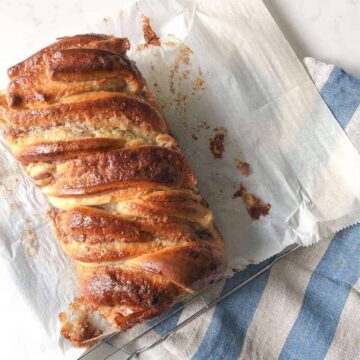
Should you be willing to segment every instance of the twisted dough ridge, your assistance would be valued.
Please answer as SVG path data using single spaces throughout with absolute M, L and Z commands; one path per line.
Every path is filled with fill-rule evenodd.
M 14 154 L 38 187 L 47 195 L 52 206 L 51 216 L 56 234 L 63 249 L 76 263 L 82 297 L 69 306 L 69 310 L 61 314 L 62 334 L 79 346 L 102 332 L 93 324 L 89 314 L 97 310 L 116 329 L 125 330 L 136 323 L 158 315 L 182 297 L 204 287 L 223 273 L 226 263 L 223 240 L 214 226 L 212 213 L 197 191 L 195 178 L 176 141 L 170 134 L 168 125 L 156 104 L 135 64 L 125 55 L 130 46 L 128 40 L 105 35 L 89 34 L 63 38 L 8 70 L 10 82 L 6 91 L 0 95 L 0 115 L 6 136 Z

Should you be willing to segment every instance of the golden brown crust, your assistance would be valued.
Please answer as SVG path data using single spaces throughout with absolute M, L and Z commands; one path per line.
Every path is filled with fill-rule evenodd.
M 42 72 L 38 74 L 31 74 L 18 77 L 9 84 L 7 95 L 8 103 L 13 107 L 30 107 L 30 104 L 53 103 L 69 96 L 84 92 L 101 91 L 125 91 L 127 85 L 124 79 L 120 77 L 104 78 L 87 81 L 76 81 L 67 83 L 58 81 L 57 83 L 46 77 Z
M 125 331 L 135 325 L 150 319 L 162 313 L 168 309 L 170 305 L 168 305 L 163 308 L 157 308 L 153 307 L 149 308 L 144 308 L 132 306 L 124 306 L 104 307 L 100 307 L 99 310 L 103 315 L 110 323 L 115 325 L 117 329 L 121 331 Z
M 8 140 L 15 155 L 23 164 L 27 173 L 49 198 L 53 206 L 51 217 L 55 232 L 65 253 L 76 261 L 79 282 L 83 297 L 74 301 L 60 317 L 62 325 L 62 335 L 78 346 L 89 345 L 104 333 L 94 320 L 95 314 L 102 316 L 111 328 L 124 330 L 139 322 L 160 314 L 181 298 L 208 285 L 222 274 L 227 264 L 223 240 L 214 225 L 211 211 L 196 190 L 196 180 L 175 139 L 170 136 L 168 126 L 135 64 L 125 55 L 130 46 L 128 40 L 105 35 L 86 34 L 63 38 L 9 69 L 10 83 L 5 93 L 0 93 L 0 117 Z
M 140 129 L 149 133 L 162 133 L 168 131 L 167 124 L 159 112 L 150 104 L 143 99 L 127 93 L 123 93 L 103 92 L 90 92 L 68 98 L 66 102 L 52 104 L 30 109 L 9 109 L 6 115 L 10 118 L 12 127 L 19 133 L 28 131 L 35 126 L 46 128 L 68 124 L 75 124 L 80 123 L 96 129 L 103 127 L 116 128 L 135 128 Z
M 223 254 L 224 249 L 222 247 L 216 248 L 216 242 L 199 241 L 197 242 L 186 243 L 180 246 L 168 248 L 134 258 L 128 261 L 132 266 L 137 266 L 141 269 L 161 275 L 170 280 L 171 282 L 188 291 L 197 291 L 213 281 L 217 278 L 224 272 L 225 258 Z
M 205 228 L 210 229 L 212 228 L 213 215 L 207 206 L 202 201 L 201 197 L 188 190 L 172 190 L 168 189 L 166 190 L 154 191 L 132 199 L 124 200 L 119 200 L 117 203 L 117 211 L 130 216 L 143 217 L 152 219 L 152 221 L 160 222 L 167 221 L 167 219 L 178 218 L 196 223 Z
M 47 194 L 59 196 L 80 196 L 84 194 L 94 194 L 124 188 L 135 187 L 139 184 L 145 184 L 158 183 L 170 187 L 178 188 L 182 187 L 191 189 L 195 187 L 196 181 L 186 161 L 180 152 L 162 147 L 152 146 L 138 147 L 104 151 L 105 152 L 88 152 L 83 154 L 77 158 L 58 163 L 55 171 L 52 175 L 52 183 L 48 184 L 45 190 Z
M 49 79 L 56 81 L 62 81 L 77 82 L 119 77 L 123 78 L 130 88 L 132 93 L 137 93 L 143 88 L 143 82 L 140 73 L 131 61 L 125 56 L 115 54 L 109 51 L 96 49 L 87 49 L 82 48 L 78 49 L 71 49 L 57 50 L 53 53 L 44 55 L 45 68 Z
M 133 306 L 137 306 L 145 308 L 161 308 L 171 304 L 175 298 L 185 291 L 164 277 L 146 272 L 140 268 L 132 267 L 126 265 L 112 266 L 101 266 L 95 267 L 78 263 L 77 270 L 79 275 L 81 291 L 89 302 L 99 306 L 114 306 L 118 305 Z
M 130 43 L 127 38 L 115 38 L 109 35 L 95 34 L 83 34 L 79 35 L 59 38 L 57 42 L 39 51 L 20 63 L 13 66 L 8 69 L 8 75 L 11 80 L 22 73 L 36 70 L 36 68 L 41 62 L 44 55 L 52 53 L 57 50 L 76 48 L 92 48 L 108 50 L 121 55 L 125 55 L 130 48 Z
M 60 211 L 54 212 L 52 217 L 56 227 L 58 236 L 65 252 L 74 259 L 85 262 L 109 262 L 127 259 L 146 254 L 152 253 L 168 247 L 172 247 L 191 242 L 200 241 L 209 241 L 214 242 L 219 241 L 218 233 L 214 230 L 204 228 L 195 223 L 174 218 L 168 218 L 154 219 L 150 217 L 128 217 L 100 209 L 95 209 L 91 207 L 79 207 L 69 211 Z
M 51 142 L 39 142 L 35 144 L 29 145 L 19 153 L 17 151 L 16 155 L 17 159 L 25 165 L 34 162 L 42 161 L 43 162 L 61 159 L 66 160 L 79 156 L 78 152 L 87 153 L 94 151 L 104 150 L 108 149 L 121 148 L 125 143 L 123 139 L 101 138 L 83 138 L 85 139 Z
M 68 96 L 91 91 L 129 91 L 135 93 L 141 92 L 144 84 L 141 75 L 135 66 L 125 55 L 102 49 L 101 45 L 105 41 L 109 49 L 110 37 L 102 35 L 82 35 L 75 39 L 65 38 L 33 55 L 21 63 L 8 70 L 10 81 L 7 91 L 7 99 L 10 106 L 15 107 L 28 107 L 34 104 L 53 102 Z M 123 49 L 128 49 L 128 42 L 123 39 Z M 94 69 L 101 69 L 91 71 L 92 60 L 95 64 Z M 96 39 L 100 40 L 101 44 L 97 47 L 98 43 Z M 119 50 L 117 45 L 114 50 Z

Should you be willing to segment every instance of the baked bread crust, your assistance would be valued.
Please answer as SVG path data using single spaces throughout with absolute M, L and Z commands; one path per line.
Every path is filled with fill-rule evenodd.
M 52 205 L 51 216 L 56 234 L 64 251 L 76 262 L 82 297 L 69 306 L 68 310 L 60 315 L 63 335 L 79 346 L 86 344 L 102 332 L 92 323 L 90 314 L 97 311 L 115 328 L 122 330 L 159 314 L 184 296 L 199 290 L 221 276 L 226 266 L 226 256 L 222 237 L 214 226 L 212 213 L 197 191 L 195 178 L 176 141 L 170 134 L 168 125 L 135 65 L 125 54 L 130 46 L 128 40 L 105 35 L 85 34 L 61 39 L 8 70 L 10 82 L 7 90 L 0 95 L 0 115 L 6 136 L 15 156 L 23 165 L 27 173 L 48 197 Z

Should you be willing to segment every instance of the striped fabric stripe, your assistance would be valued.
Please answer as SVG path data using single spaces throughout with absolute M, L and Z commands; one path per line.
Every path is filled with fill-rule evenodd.
M 279 358 L 280 360 L 296 359 L 301 353 L 301 359 L 305 360 L 307 359 L 311 360 L 324 359 L 333 339 L 340 316 L 343 309 L 352 286 L 356 283 L 360 275 L 360 257 L 352 255 L 360 253 L 360 245 L 359 228 L 355 226 L 340 232 L 334 239 L 312 275 L 308 286 L 306 290 L 303 303 L 298 317 L 289 335 Z
M 207 330 L 212 320 L 215 308 L 210 309 L 199 317 L 192 321 L 191 326 L 188 326 L 180 330 L 164 343 L 164 347 L 169 350 L 172 354 L 176 355 L 177 359 L 187 360 L 193 357 L 196 350 L 202 342 Z M 181 322 L 187 319 L 196 312 L 201 309 L 219 296 L 223 288 L 225 281 L 219 284 L 209 292 L 208 296 L 197 301 L 184 309 L 179 320 Z
M 179 312 L 170 317 L 167 321 L 165 321 L 159 325 L 154 329 L 158 334 L 162 336 L 172 329 L 175 325 L 176 326 L 180 318 L 182 311 L 179 311 Z M 168 314 L 169 313 L 166 313 L 153 319 L 148 321 L 147 324 L 151 327 L 157 323 L 158 322 L 163 320 Z M 174 305 L 170 311 L 174 311 L 179 308 L 181 307 L 182 303 L 176 303 L 178 304 Z
M 212 321 L 207 331 L 204 339 L 193 358 L 195 360 L 202 360 L 223 359 L 230 360 L 237 359 L 240 353 L 247 329 L 255 312 L 268 279 L 269 273 L 265 273 L 246 286 L 246 291 L 238 291 L 216 308 Z M 225 291 L 248 278 L 267 263 L 265 263 L 255 266 L 249 266 L 245 271 L 238 273 L 232 278 L 226 281 L 224 288 Z
M 290 330 L 294 323 L 300 310 L 306 288 L 312 273 L 329 245 L 331 238 L 320 242 L 311 247 L 301 249 L 280 261 L 272 267 L 269 279 L 258 307 L 248 330 L 241 355 L 240 359 L 243 360 L 263 358 L 264 359 L 272 359 L 278 357 L 283 347 Z
M 336 67 L 331 73 L 326 83 L 321 91 L 321 95 L 329 107 L 335 117 L 344 130 L 347 126 L 360 103 L 360 78 L 357 78 L 348 74 L 343 70 Z
M 360 276 L 360 260 L 349 261 L 356 250 L 360 251 L 360 225 L 342 231 L 334 239 L 313 274 L 306 290 L 303 303 L 297 319 L 290 332 L 279 359 L 290 359 L 295 358 L 301 354 L 301 359 L 323 359 L 328 351 L 335 333 L 337 325 L 346 301 L 351 289 Z M 338 68 L 334 68 L 320 93 L 341 126 L 345 128 L 350 122 L 360 103 L 360 80 L 350 75 Z
M 329 350 L 326 356 L 326 360 L 351 359 L 356 359 L 356 357 L 360 357 L 359 341 L 355 341 L 360 338 L 360 311 L 358 310 L 360 307 L 360 278 L 351 291 L 337 327 L 333 341 Z
M 354 114 L 346 129 L 346 132 L 350 140 L 358 152 L 360 152 L 360 107 L 358 107 L 358 108 Z

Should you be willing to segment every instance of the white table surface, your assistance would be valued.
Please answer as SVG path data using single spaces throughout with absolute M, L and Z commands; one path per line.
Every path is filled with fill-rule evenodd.
M 270 11 L 300 58 L 307 56 L 315 57 L 326 62 L 334 63 L 341 66 L 357 75 L 360 75 L 360 0 L 264 0 Z M 91 12 L 94 21 L 102 16 L 116 12 L 118 0 L 79 0 L 75 1 L 67 0 L 0 0 L 0 50 L 11 53 L 11 58 L 17 62 L 19 50 L 24 44 L 31 43 L 34 50 L 39 47 L 39 35 L 43 40 L 46 34 L 60 35 L 53 32 L 61 23 L 65 33 L 69 34 L 71 30 L 82 29 L 85 14 Z M 3 62 L 0 55 L 0 67 L 11 65 Z M 0 73 L 0 80 L 4 79 Z
M 270 11 L 300 58 L 311 56 L 327 62 L 336 64 L 360 76 L 360 0 L 264 0 Z M 33 50 L 46 44 L 39 44 L 39 40 L 50 36 L 63 35 L 53 32 L 61 25 L 65 34 L 75 33 L 77 29 L 83 29 L 84 14 L 91 13 L 94 21 L 99 20 L 103 16 L 116 13 L 118 0 L 80 0 L 76 1 L 64 0 L 0 0 L 0 71 L 20 60 L 18 50 L 30 45 Z M 0 280 L 0 297 L 8 299 L 9 307 L 0 309 L 1 322 L 0 333 L 1 344 L 0 357 L 18 360 L 17 351 L 24 336 L 30 343 L 32 339 L 36 345 L 36 340 L 29 330 L 29 325 L 33 321 L 32 314 L 11 307 L 12 300 L 19 295 L 4 287 Z M 15 325 L 16 331 L 9 331 L 10 320 Z M 6 74 L 0 74 L 0 81 L 4 82 Z M 5 52 L 9 55 L 5 61 L 1 55 Z M 34 359 L 31 355 L 33 349 L 29 349 L 29 359 Z
M 360 76 L 360 48 L 359 44 L 360 34 L 360 0 L 263 0 L 297 54 L 301 59 L 307 56 L 314 57 L 325 62 L 332 63 L 342 67 L 356 75 Z

